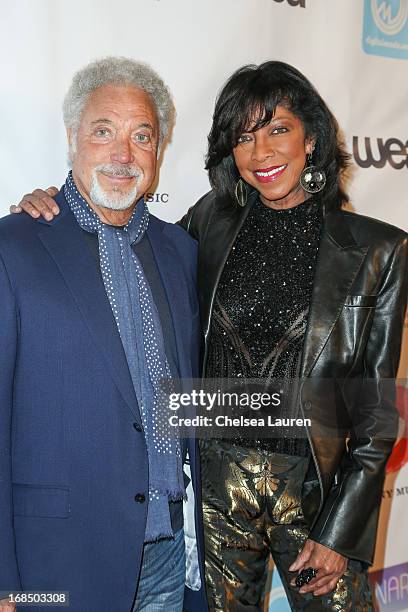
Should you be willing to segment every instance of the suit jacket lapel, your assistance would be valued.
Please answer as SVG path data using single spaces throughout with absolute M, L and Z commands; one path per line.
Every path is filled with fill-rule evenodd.
M 82 231 L 69 209 L 61 192 L 55 198 L 63 212 L 50 223 L 43 222 L 44 227 L 39 231 L 39 237 L 57 266 L 75 302 L 83 317 L 95 344 L 96 349 L 103 355 L 107 369 L 124 400 L 132 412 L 136 420 L 141 424 L 141 420 L 135 394 L 122 344 L 101 277 L 96 268 L 95 263 L 82 235 Z
M 177 262 L 180 256 L 163 230 L 165 226 L 155 217 L 151 216 L 147 232 L 166 295 L 172 319 L 176 342 L 179 371 L 181 377 L 192 376 L 186 373 L 191 372 L 191 361 L 189 353 L 190 343 L 188 339 L 191 332 L 191 311 L 188 307 L 189 301 L 189 294 L 185 277 L 180 272 Z
M 306 377 L 310 374 L 333 329 L 367 252 L 368 247 L 357 245 L 347 226 L 347 221 L 341 212 L 330 212 L 325 218 L 313 288 L 311 304 L 302 357 L 301 376 Z

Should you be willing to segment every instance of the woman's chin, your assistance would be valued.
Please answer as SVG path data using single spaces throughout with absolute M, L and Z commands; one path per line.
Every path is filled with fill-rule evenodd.
M 272 190 L 258 189 L 262 203 L 268 206 L 283 208 L 292 208 L 304 202 L 308 196 L 302 189 L 294 191 L 280 190 Z

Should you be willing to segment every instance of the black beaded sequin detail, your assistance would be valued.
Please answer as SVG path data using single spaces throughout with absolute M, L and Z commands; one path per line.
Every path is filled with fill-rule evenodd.
M 255 203 L 238 235 L 226 262 L 216 294 L 211 326 L 209 352 L 206 374 L 207 378 L 281 379 L 286 381 L 281 414 L 274 413 L 277 417 L 288 418 L 299 416 L 297 404 L 290 399 L 291 379 L 299 377 L 301 356 L 312 290 L 322 224 L 321 207 L 311 199 L 291 209 L 277 210 L 267 207 L 259 200 Z M 291 440 L 281 431 L 278 439 L 271 439 L 238 441 L 246 445 L 282 453 L 302 455 L 309 453 L 308 442 L 304 439 Z

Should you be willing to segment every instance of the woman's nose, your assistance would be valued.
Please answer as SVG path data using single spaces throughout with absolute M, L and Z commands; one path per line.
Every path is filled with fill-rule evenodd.
M 262 162 L 268 158 L 274 155 L 274 151 L 273 147 L 271 143 L 268 139 L 262 138 L 255 138 L 254 146 L 252 152 L 252 157 L 251 155 L 253 161 Z

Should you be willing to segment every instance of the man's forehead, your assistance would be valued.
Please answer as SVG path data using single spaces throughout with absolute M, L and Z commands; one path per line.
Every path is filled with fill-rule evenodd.
M 144 117 L 152 124 L 157 123 L 157 115 L 153 101 L 148 93 L 141 89 L 131 85 L 118 85 L 110 84 L 95 89 L 89 96 L 84 112 L 88 117 L 92 116 L 92 120 L 95 120 L 95 115 L 112 119 L 118 115 L 124 115 Z

